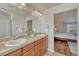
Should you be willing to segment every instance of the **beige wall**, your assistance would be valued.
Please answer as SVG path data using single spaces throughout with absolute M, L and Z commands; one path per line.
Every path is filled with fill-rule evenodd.
M 55 15 L 54 18 L 54 25 L 55 23 L 54 27 L 56 28 L 56 32 L 62 32 L 63 30 L 62 26 L 63 28 L 63 23 L 61 17 L 60 19 L 59 15 Z
M 77 20 L 77 11 L 78 10 L 74 9 L 73 10 L 62 12 L 54 15 L 54 22 L 56 30 L 54 31 L 59 32 L 67 32 L 67 28 L 64 24 L 64 22 L 68 21 Z

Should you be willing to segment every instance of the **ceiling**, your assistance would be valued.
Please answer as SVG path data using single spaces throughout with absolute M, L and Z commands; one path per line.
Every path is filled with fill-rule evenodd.
M 57 6 L 58 5 L 62 3 L 27 3 L 26 6 L 33 9 L 38 11 L 41 12 L 50 8 L 53 7 Z
M 25 9 L 23 9 L 21 8 L 21 9 L 20 8 L 17 8 L 16 4 L 15 3 L 14 4 L 4 3 L 3 4 L 0 3 L 0 14 L 6 16 L 6 15 L 9 15 L 7 13 L 11 14 L 10 13 L 14 13 L 24 17 L 28 16 L 32 14 L 32 10 L 36 11 L 41 12 L 45 10 L 46 10 L 52 7 L 54 7 L 60 4 L 60 3 L 27 3 L 25 4 L 25 7 L 24 7 Z M 1 10 L 3 10 L 2 12 Z M 3 11 L 4 11 L 4 12 Z
M 11 13 L 17 14 L 17 15 L 24 17 L 31 15 L 31 11 L 29 9 L 26 9 L 26 10 L 25 9 L 19 9 L 19 8 L 17 8 L 16 6 L 14 6 L 8 3 L 3 3 L 2 4 L 0 3 L 0 15 L 3 15 L 3 16 L 9 16 Z M 9 15 L 8 15 L 9 14 Z

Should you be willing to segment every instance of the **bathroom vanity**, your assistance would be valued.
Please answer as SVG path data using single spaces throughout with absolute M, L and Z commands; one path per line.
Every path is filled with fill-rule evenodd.
M 36 36 L 30 39 L 27 40 L 29 41 L 27 41 L 21 45 L 16 47 L 6 47 L 3 53 L 0 53 L 0 55 L 11 56 L 40 56 L 44 55 L 47 51 L 48 44 L 48 40 L 47 35 L 39 35 L 37 36 Z M 25 37 L 25 36 L 24 35 L 24 37 Z M 21 36 L 21 38 L 22 38 L 22 37 Z M 5 46 L 4 45 L 4 47 L 5 47 Z M 8 51 L 8 49 L 9 49 L 9 50 Z

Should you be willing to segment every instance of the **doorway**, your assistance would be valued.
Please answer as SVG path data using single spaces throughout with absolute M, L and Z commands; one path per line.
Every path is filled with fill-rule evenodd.
M 54 14 L 54 51 L 60 53 L 60 54 L 69 55 L 77 55 L 77 9 L 73 9 L 73 10 L 66 11 L 59 13 Z
M 27 21 L 27 32 L 30 33 L 32 32 L 32 20 L 28 20 L 30 21 Z

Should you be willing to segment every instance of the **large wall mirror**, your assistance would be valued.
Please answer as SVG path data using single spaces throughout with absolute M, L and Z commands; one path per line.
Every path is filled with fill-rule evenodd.
M 10 28 L 11 30 L 10 26 L 11 28 L 10 23 L 11 25 L 10 20 L 10 14 L 7 13 L 1 10 L 0 11 L 0 39 L 7 38 L 11 37 L 11 31 Z
M 27 29 L 26 25 L 27 25 L 25 21 L 25 17 L 21 16 L 18 14 L 13 14 L 12 19 L 12 24 L 13 22 L 12 27 L 12 35 L 14 39 L 19 36 L 24 35 L 26 33 Z

